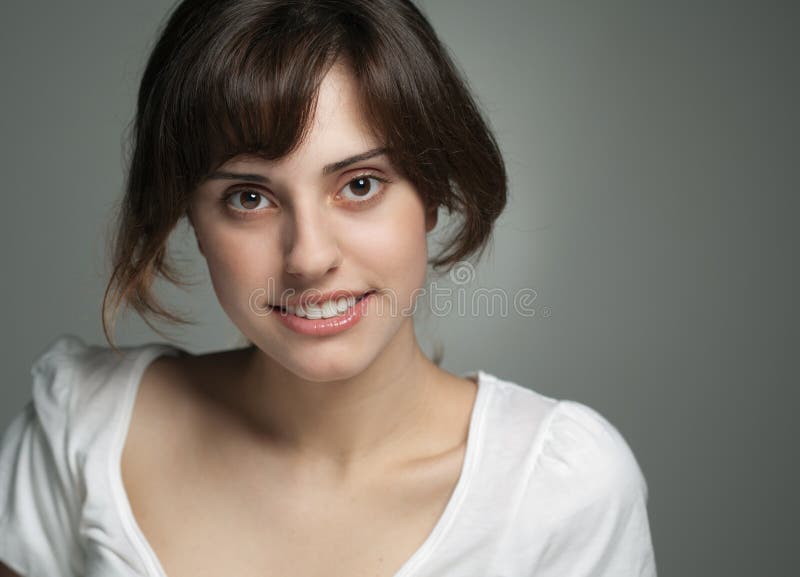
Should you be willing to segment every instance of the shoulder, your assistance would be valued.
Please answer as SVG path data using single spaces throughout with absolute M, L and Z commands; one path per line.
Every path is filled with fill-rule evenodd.
M 647 486 L 644 476 L 631 448 L 619 429 L 602 414 L 590 406 L 577 401 L 564 399 L 555 407 L 539 457 L 539 464 L 542 472 L 571 488 L 575 495 L 586 499 L 607 498 L 619 498 L 625 495 L 640 493 L 647 499 Z
M 79 430 L 83 425 L 79 418 L 81 402 L 80 387 L 74 384 L 89 382 L 93 369 L 98 363 L 107 364 L 108 360 L 101 362 L 99 352 L 88 347 L 74 335 L 62 335 L 53 341 L 38 355 L 31 368 L 32 386 L 32 399 L 6 428 L 0 442 L 0 560 L 23 574 L 66 574 L 72 559 L 76 558 L 81 501 L 85 486 L 80 476 L 80 453 L 75 448 L 73 430 Z
M 628 443 L 615 425 L 601 413 L 588 405 L 570 399 L 561 399 L 556 402 L 541 424 L 525 457 L 528 464 L 520 480 L 518 527 L 521 538 L 535 538 L 544 534 L 557 535 L 566 544 L 573 540 L 601 538 L 594 534 L 602 528 L 609 531 L 608 540 L 616 539 L 610 534 L 618 532 L 627 525 L 642 538 L 647 534 L 646 508 L 648 499 L 648 486 L 638 462 Z
M 524 386 L 483 373 L 484 381 L 493 383 L 492 408 L 493 427 L 498 433 L 498 439 L 507 447 L 511 445 L 518 447 L 517 460 L 525 462 L 526 466 L 521 472 L 527 479 L 528 485 L 539 490 L 545 485 L 553 488 L 554 496 L 563 495 L 575 506 L 580 506 L 580 502 L 615 499 L 630 494 L 640 493 L 647 499 L 647 483 L 636 458 L 626 439 L 615 425 L 596 409 L 578 401 L 551 397 Z
M 99 373 L 108 372 L 116 361 L 112 356 L 98 347 L 89 346 L 76 335 L 64 334 L 54 339 L 37 355 L 30 368 L 31 382 L 31 400 L 8 426 L 3 437 L 3 453 L 6 458 L 25 433 L 37 432 L 34 437 L 55 447 L 64 447 L 63 438 L 70 424 L 74 424 L 86 398 L 91 397 L 92 388 L 97 384 Z
M 67 414 L 80 407 L 84 397 L 88 397 L 103 375 L 109 376 L 122 360 L 112 350 L 86 344 L 81 338 L 71 334 L 64 334 L 51 341 L 33 362 L 31 369 L 33 407 L 42 422 L 60 422 Z
M 207 440 L 210 423 L 226 422 L 230 400 L 225 394 L 234 388 L 236 370 L 241 368 L 243 349 L 227 350 L 201 354 L 189 354 L 178 348 L 179 354 L 166 354 L 154 359 L 139 370 L 138 385 L 134 387 L 135 399 L 131 399 L 125 420 L 127 424 L 121 455 L 124 482 L 133 501 L 139 493 L 139 489 L 153 480 L 152 472 L 174 463 L 183 454 L 200 449 Z M 162 442 L 169 437 L 170 443 Z
M 588 405 L 573 400 L 560 400 L 546 430 L 536 464 L 526 484 L 525 498 L 520 515 L 520 534 L 527 540 L 543 540 L 546 545 L 538 554 L 537 565 L 546 574 L 569 574 L 577 564 L 587 568 L 586 573 L 599 576 L 628 575 L 656 577 L 655 561 L 647 511 L 648 487 L 645 478 L 629 445 L 618 429 L 602 414 Z
M 63 334 L 50 342 L 37 356 L 31 366 L 31 400 L 9 425 L 2 437 L 0 448 L 4 462 L 35 450 L 50 455 L 53 462 L 71 467 L 77 466 L 83 448 L 93 445 L 102 433 L 116 423 L 116 418 L 135 387 L 137 375 L 155 358 L 164 354 L 176 354 L 180 350 L 168 345 L 154 343 L 115 350 L 108 347 L 88 344 L 79 337 L 72 334 Z M 38 449 L 25 445 L 34 442 L 42 447 Z
M 193 425 L 209 416 L 207 412 L 216 404 L 225 405 L 224 394 L 231 389 L 246 353 L 245 349 L 224 350 L 201 354 L 190 354 L 181 349 L 170 348 L 160 351 L 174 354 L 149 354 L 149 359 L 136 372 L 138 382 L 135 388 L 136 396 L 128 439 L 130 445 L 136 444 L 140 432 L 150 437 L 168 429 L 174 435 L 180 428 L 181 423 L 187 426 Z
M 138 377 L 153 360 L 162 355 L 177 355 L 181 351 L 170 345 L 159 343 L 152 343 L 136 346 L 122 347 L 117 350 L 104 346 L 88 344 L 78 336 L 71 334 L 63 334 L 50 342 L 32 364 L 32 402 L 36 415 L 45 427 L 48 423 L 54 427 L 67 424 L 74 426 L 91 420 L 93 415 L 116 407 L 138 382 Z
M 519 536 L 525 543 L 542 542 L 544 547 L 536 551 L 534 563 L 543 575 L 571 574 L 578 565 L 588 574 L 600 576 L 623 575 L 656 577 L 655 560 L 647 510 L 648 487 L 634 454 L 620 431 L 602 414 L 588 405 L 572 400 L 561 400 L 555 408 L 544 436 L 535 466 L 526 484 L 525 495 L 519 515 Z
M 92 499 L 103 501 L 108 493 L 104 485 L 108 462 L 119 432 L 123 429 L 127 404 L 135 390 L 138 375 L 151 360 L 162 354 L 177 354 L 178 349 L 164 344 L 150 344 L 116 350 L 88 344 L 73 334 L 64 334 L 51 341 L 35 359 L 30 370 L 32 399 L 6 428 L 0 440 L 0 560 L 23 574 L 51 575 L 70 574 L 81 557 L 79 533 L 86 522 L 83 517 L 95 504 Z

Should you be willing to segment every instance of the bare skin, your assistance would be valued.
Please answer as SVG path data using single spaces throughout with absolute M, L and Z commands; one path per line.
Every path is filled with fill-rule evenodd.
M 346 464 L 289 446 L 248 423 L 235 399 L 236 381 L 248 353 L 242 350 L 180 358 L 162 357 L 150 365 L 142 380 L 122 458 L 122 476 L 135 518 L 169 577 L 234 574 L 240 577 L 279 575 L 327 576 L 333 573 L 352 576 L 391 577 L 424 542 L 442 514 L 458 480 L 463 464 L 469 421 L 477 389 L 476 384 L 436 368 L 425 410 L 415 417 L 417 421 L 385 449 Z

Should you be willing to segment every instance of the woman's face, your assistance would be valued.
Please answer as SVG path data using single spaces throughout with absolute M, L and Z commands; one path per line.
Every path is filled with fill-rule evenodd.
M 415 294 L 424 282 L 427 262 L 426 233 L 436 225 L 435 211 L 426 211 L 421 198 L 411 183 L 395 171 L 362 117 L 353 78 L 345 68 L 335 65 L 321 83 L 315 115 L 306 138 L 292 154 L 275 162 L 241 155 L 224 164 L 195 191 L 189 215 L 220 304 L 241 332 L 269 357 L 301 378 L 316 381 L 344 379 L 360 373 L 387 351 L 397 350 L 398 340 L 413 338 L 412 316 L 405 311 L 413 308 Z M 307 334 L 314 321 L 299 319 L 301 323 L 284 322 L 268 304 L 293 304 L 300 296 L 318 295 L 339 289 L 358 296 L 370 290 L 379 291 L 353 308 L 364 311 L 354 324 L 331 335 Z M 354 316 L 352 307 L 341 318 Z

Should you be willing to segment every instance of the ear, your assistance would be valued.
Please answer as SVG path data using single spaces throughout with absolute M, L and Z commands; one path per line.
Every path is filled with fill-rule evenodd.
M 438 205 L 430 205 L 426 210 L 426 232 L 431 232 L 435 227 L 438 221 Z

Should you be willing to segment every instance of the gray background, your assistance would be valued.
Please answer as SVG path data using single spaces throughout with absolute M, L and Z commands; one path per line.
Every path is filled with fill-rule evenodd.
M 797 295 L 798 121 L 798 7 L 793 1 L 462 1 L 428 0 L 420 2 L 467 76 L 496 131 L 511 173 L 510 206 L 498 224 L 495 241 L 466 288 L 535 289 L 535 316 L 474 315 L 421 318 L 418 330 L 428 351 L 439 340 L 445 344 L 445 367 L 457 373 L 480 368 L 554 396 L 582 401 L 604 414 L 626 436 L 649 482 L 651 524 L 660 575 L 788 576 L 796 571 L 797 454 L 796 393 Z M 148 48 L 170 0 L 49 2 L 28 0 L 0 6 L 2 234 L 2 387 L 0 391 L 0 425 L 4 426 L 29 397 L 29 364 L 51 339 L 67 331 L 102 344 L 99 313 L 105 277 L 106 224 L 122 189 L 121 135 L 132 114 L 135 90 Z M 179 344 L 197 353 L 232 346 L 238 335 L 217 303 L 187 228 L 180 228 L 173 247 L 199 285 L 189 294 L 163 287 L 165 299 L 197 318 L 199 326 L 175 332 Z M 123 345 L 162 339 L 133 317 L 120 324 L 118 335 Z

